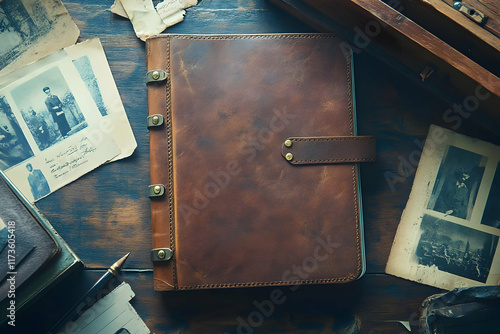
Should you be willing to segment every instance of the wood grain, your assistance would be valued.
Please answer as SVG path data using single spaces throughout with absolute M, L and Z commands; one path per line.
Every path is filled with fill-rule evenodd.
M 146 128 L 147 104 L 147 89 L 145 83 L 146 62 L 144 43 L 135 37 L 130 22 L 107 11 L 112 1 L 88 0 L 62 1 L 81 30 L 81 40 L 100 37 L 138 144 L 137 149 L 131 157 L 101 167 L 38 202 L 37 206 L 87 266 L 87 270 L 51 293 L 26 314 L 25 325 L 49 325 L 51 321 L 64 311 L 64 305 L 86 290 L 110 265 L 125 253 L 131 252 L 123 277 L 137 294 L 132 303 L 154 333 L 238 333 L 239 319 L 260 323 L 256 305 L 269 298 L 274 288 L 229 289 L 162 293 L 154 292 L 149 254 L 151 243 L 150 204 L 146 192 L 149 181 L 149 134 Z M 361 167 L 367 258 L 367 274 L 356 282 L 346 285 L 301 286 L 295 291 L 281 287 L 286 299 L 264 318 L 259 326 L 250 327 L 249 333 L 357 333 L 399 333 L 405 330 L 399 321 L 414 322 L 424 298 L 440 290 L 383 274 L 393 238 L 413 182 L 412 164 L 403 163 L 413 159 L 420 149 L 418 143 L 425 139 L 429 125 L 433 123 L 450 128 L 457 124 L 446 122 L 443 113 L 453 106 L 423 87 L 415 84 L 395 70 L 366 52 L 356 53 L 354 61 L 359 135 L 374 135 L 377 139 L 377 162 Z M 188 10 L 185 21 L 167 30 L 176 33 L 250 33 L 273 32 L 310 32 L 315 30 L 264 0 L 242 1 L 202 0 L 199 5 Z M 479 113 L 461 121 L 456 130 L 481 139 L 499 143 L 497 123 L 482 118 Z M 55 313 L 50 317 L 42 317 L 40 310 L 52 309 Z M 391 188 L 387 175 L 398 178 Z
M 399 322 L 408 322 L 418 331 L 417 321 L 422 302 L 427 296 L 441 292 L 441 290 L 382 275 L 369 274 L 357 281 L 346 285 L 306 285 L 297 287 L 292 291 L 291 287 L 200 290 L 202 291 L 154 292 L 152 288 L 152 272 L 124 271 L 121 278 L 131 285 L 135 295 L 131 303 L 151 331 L 157 334 L 176 333 L 350 333 L 375 333 L 379 331 L 386 333 L 399 333 L 405 329 Z M 66 282 L 59 288 L 60 292 L 72 293 L 71 298 L 55 299 L 49 295 L 39 301 L 51 310 L 50 314 L 40 313 L 40 309 L 33 309 L 21 315 L 18 320 L 20 332 L 27 332 L 36 325 L 38 334 L 49 328 L 52 322 L 62 315 L 72 302 L 76 302 L 93 283 L 103 274 L 103 270 L 87 270 L 84 274 Z M 282 294 L 278 304 L 270 302 L 271 297 L 278 289 Z
M 500 102 L 499 89 L 500 85 L 497 62 L 498 54 L 495 49 L 482 42 L 482 51 L 463 54 L 405 16 L 406 8 L 403 4 L 409 3 L 409 17 L 415 5 L 416 1 L 391 1 L 397 4 L 398 10 L 393 9 L 380 0 L 341 0 L 333 2 L 329 1 L 289 0 L 272 0 L 273 2 L 322 31 L 340 31 L 353 47 L 356 53 L 367 52 L 382 60 L 405 75 L 410 79 L 452 103 L 460 103 L 466 96 L 473 96 L 477 87 L 486 87 L 494 94 L 481 103 L 481 112 L 496 122 L 500 121 L 497 106 Z M 433 69 L 433 75 L 424 81 L 421 77 L 427 66 Z M 440 27 L 441 35 L 451 35 L 450 31 L 461 33 L 464 29 L 459 26 L 455 29 L 448 29 L 445 34 Z M 481 64 L 466 56 L 472 54 L 481 54 Z M 475 40 L 473 44 L 460 46 L 463 52 L 478 44 Z M 435 26 L 438 21 L 432 16 L 427 25 Z M 453 35 L 451 39 L 456 41 L 463 37 Z
M 491 72 L 498 76 L 500 72 L 497 60 L 500 54 L 500 39 L 460 13 L 442 0 L 420 1 L 399 0 L 399 9 L 401 13 L 440 39 L 444 41 L 462 54 Z M 391 4 L 390 0 L 386 0 L 385 3 Z

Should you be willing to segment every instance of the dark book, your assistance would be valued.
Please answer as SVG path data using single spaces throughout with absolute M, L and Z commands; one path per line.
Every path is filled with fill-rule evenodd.
M 13 326 L 19 313 L 53 287 L 71 272 L 83 268 L 83 264 L 49 223 L 39 212 L 17 189 L 4 174 L 0 171 L 0 271 L 1 280 L 0 284 L 0 309 L 7 313 L 0 318 L 1 326 Z

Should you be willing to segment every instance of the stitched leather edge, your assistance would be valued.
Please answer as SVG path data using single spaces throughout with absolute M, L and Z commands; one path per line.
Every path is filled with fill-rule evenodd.
M 313 163 L 328 163 L 326 162 L 335 163 L 339 163 L 346 162 L 350 163 L 363 162 L 369 162 L 373 161 L 372 159 L 368 158 L 359 158 L 357 159 L 325 159 L 321 160 L 317 159 L 307 160 L 295 160 L 291 162 L 293 164 L 310 162 Z
M 360 195 L 358 191 L 358 180 L 357 165 L 352 165 L 353 189 L 355 195 L 354 198 L 355 218 L 356 230 L 357 260 L 358 258 L 357 265 L 357 270 L 356 272 L 357 276 L 361 275 L 363 269 L 362 263 L 363 265 L 362 256 L 362 246 L 363 248 L 361 237 L 361 233 L 360 229 L 361 227 L 359 207 L 359 197 Z
M 299 138 L 293 137 L 289 138 L 290 140 L 295 141 L 344 141 L 361 140 L 365 141 L 370 140 L 375 140 L 375 137 L 369 136 L 356 136 L 348 137 L 344 136 L 340 136 L 338 137 L 323 137 Z
M 166 79 L 166 83 L 165 87 L 166 91 L 166 112 L 167 116 L 165 120 L 168 140 L 168 145 L 167 149 L 168 155 L 168 173 L 169 177 L 168 190 L 169 212 L 170 236 L 170 247 L 173 253 L 173 255 L 171 259 L 172 263 L 174 289 L 177 289 L 178 285 L 176 257 L 175 232 L 175 208 L 174 185 L 173 145 L 173 137 L 171 99 L 171 76 L 169 75 Z M 168 37 L 166 46 L 167 52 L 166 62 L 165 66 L 167 73 L 170 73 L 171 45 L 171 39 Z
M 359 207 L 358 206 L 359 202 L 358 181 L 357 165 L 353 163 L 352 169 L 354 198 L 356 233 L 357 263 L 357 267 L 356 276 L 358 277 L 362 274 L 363 270 L 362 253 L 362 249 L 363 245 L 361 244 L 360 219 Z M 342 50 L 347 61 L 346 67 L 347 69 L 348 95 L 349 110 L 350 124 L 350 132 L 351 136 L 355 136 L 354 127 L 354 122 L 353 87 L 353 83 L 352 81 L 354 73 L 352 71 L 352 66 L 351 62 L 352 58 L 352 49 L 348 52 L 344 47 Z
M 285 281 L 272 281 L 256 282 L 234 283 L 208 284 L 203 285 L 185 286 L 180 286 L 177 290 L 185 290 L 200 289 L 213 288 L 252 287 L 275 286 L 291 286 L 303 284 L 315 284 L 341 282 L 345 283 L 350 282 L 356 279 L 359 275 L 359 264 L 358 269 L 356 273 L 344 277 L 323 279 L 307 280 Z
M 160 34 L 150 38 L 163 38 L 167 37 L 179 39 L 190 40 L 231 40 L 254 39 L 302 39 L 307 38 L 311 39 L 328 38 L 336 38 L 341 39 L 337 34 L 333 33 L 271 33 L 267 34 L 243 34 L 245 35 L 237 34 L 208 34 Z M 350 63 L 350 54 L 343 50 L 344 54 L 347 58 Z M 348 78 L 349 84 L 351 84 L 351 78 Z M 348 66 L 350 71 L 350 64 Z M 352 87 L 348 90 L 351 91 Z
M 362 253 L 362 244 L 360 228 L 360 215 L 358 206 L 359 202 L 358 183 L 357 185 L 358 179 L 357 166 L 355 163 L 352 167 L 353 184 L 354 198 L 355 218 L 356 230 L 357 265 L 357 270 L 354 276 L 358 277 L 362 274 L 363 270 Z M 349 49 L 349 53 L 345 48 L 341 48 L 347 61 L 346 67 L 347 69 L 346 73 L 348 85 L 348 98 L 349 108 L 350 128 L 350 132 L 351 136 L 355 136 L 354 127 L 354 120 L 353 87 L 353 83 L 352 81 L 354 73 L 352 71 L 352 51 L 353 50 Z

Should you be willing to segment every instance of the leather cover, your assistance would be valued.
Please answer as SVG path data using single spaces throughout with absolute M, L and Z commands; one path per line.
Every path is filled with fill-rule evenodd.
M 40 217 L 34 213 L 35 209 L 20 195 L 18 191 L 11 183 L 1 171 L 0 174 L 0 244 L 3 248 L 0 254 L 2 259 L 0 263 L 0 302 L 7 297 L 10 289 L 9 279 L 14 278 L 16 289 L 16 296 L 23 288 L 25 282 L 29 279 L 52 258 L 58 253 L 59 249 L 58 245 L 44 225 L 40 221 Z
M 361 276 L 364 269 L 364 260 L 357 165 L 354 161 L 373 160 L 373 152 L 365 152 L 365 140 L 349 140 L 349 161 L 327 161 L 311 164 L 291 164 L 282 154 L 282 146 L 288 138 L 351 137 L 356 135 L 352 91 L 351 53 L 337 37 L 331 34 L 271 34 L 267 35 L 161 35 L 147 40 L 148 71 L 163 70 L 168 74 L 166 80 L 148 83 L 149 115 L 162 115 L 165 120 L 162 126 L 150 127 L 151 184 L 165 186 L 165 192 L 158 186 L 158 196 L 151 198 L 154 259 L 165 258 L 154 262 L 154 286 L 156 290 L 166 290 L 349 282 Z M 335 160 L 335 147 L 319 147 L 318 151 L 329 156 L 332 152 Z M 172 250 L 172 256 L 165 256 L 164 249 Z M 290 148 L 299 147 L 295 141 Z

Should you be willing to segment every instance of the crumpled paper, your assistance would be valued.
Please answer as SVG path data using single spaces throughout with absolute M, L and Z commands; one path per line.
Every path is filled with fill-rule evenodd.
M 199 0 L 165 0 L 159 3 L 155 8 L 151 0 L 115 0 L 114 4 L 110 7 L 110 11 L 118 15 L 130 19 L 137 37 L 144 41 L 148 38 L 163 32 L 166 28 L 183 21 L 185 13 L 184 9 L 196 5 Z

